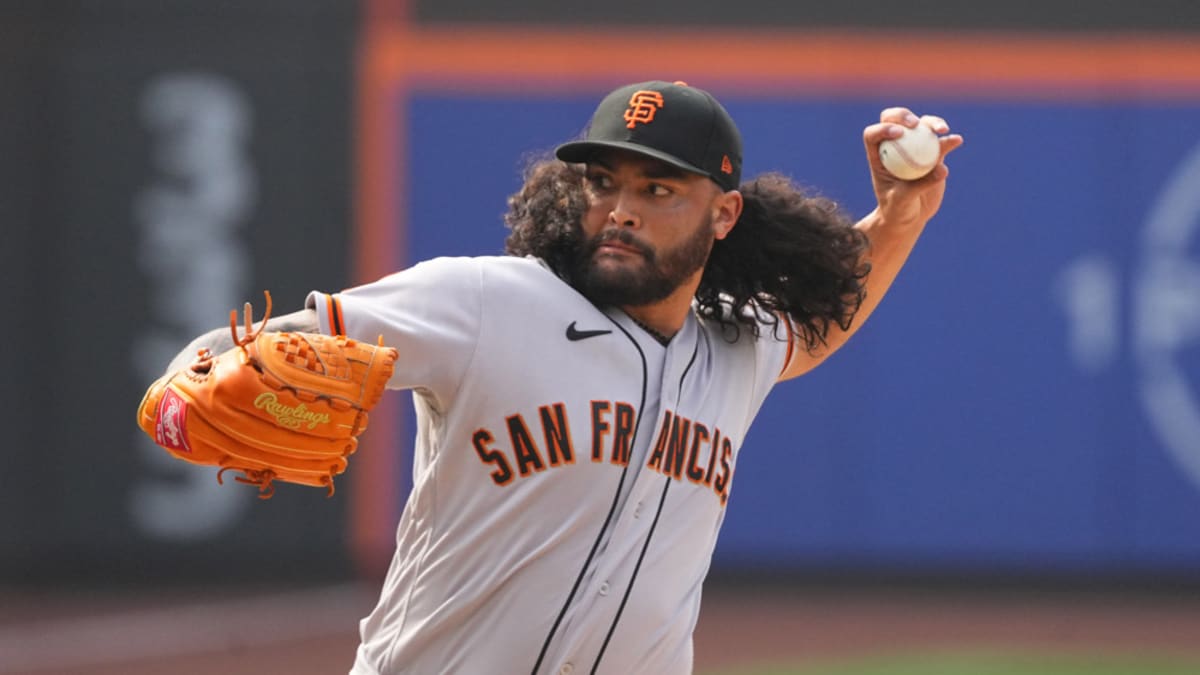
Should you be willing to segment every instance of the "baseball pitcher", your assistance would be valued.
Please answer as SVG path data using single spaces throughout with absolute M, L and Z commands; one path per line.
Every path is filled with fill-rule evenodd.
M 412 488 L 397 531 L 397 549 L 376 607 L 362 622 L 353 675 L 452 673 L 690 673 L 701 591 L 751 422 L 774 384 L 812 370 L 847 341 L 877 306 L 942 200 L 948 172 L 943 159 L 964 141 L 940 118 L 889 107 L 862 134 L 878 207 L 855 224 L 832 203 L 809 195 L 778 173 L 743 181 L 741 135 L 728 113 L 708 92 L 680 83 L 655 81 L 623 86 L 602 99 L 584 136 L 530 167 L 523 187 L 508 200 L 506 256 L 432 259 L 355 289 L 310 293 L 305 309 L 257 324 L 249 319 L 200 337 L 177 357 L 138 409 L 140 425 L 176 457 L 222 467 L 268 494 L 274 480 L 332 488 L 383 389 L 410 389 L 418 412 Z M 878 146 L 921 123 L 936 132 L 941 150 L 933 172 L 916 180 L 900 180 L 883 168 Z

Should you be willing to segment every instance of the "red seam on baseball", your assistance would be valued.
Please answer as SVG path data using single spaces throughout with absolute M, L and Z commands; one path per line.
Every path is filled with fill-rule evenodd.
M 898 142 L 893 142 L 892 147 L 906 164 L 915 169 L 921 170 L 925 168 L 925 166 L 917 163 L 913 159 Z

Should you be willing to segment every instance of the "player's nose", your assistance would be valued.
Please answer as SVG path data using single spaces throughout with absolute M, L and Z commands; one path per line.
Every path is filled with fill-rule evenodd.
M 640 218 L 632 199 L 622 192 L 616 196 L 608 215 L 608 221 L 610 225 L 635 228 L 640 226 Z

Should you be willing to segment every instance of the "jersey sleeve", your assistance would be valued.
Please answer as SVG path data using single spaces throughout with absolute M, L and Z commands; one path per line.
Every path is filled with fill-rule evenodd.
M 794 356 L 794 343 L 790 329 L 790 322 L 784 317 L 777 326 L 760 325 L 761 334 L 753 339 L 754 349 L 755 381 L 751 409 L 755 414 L 773 387 L 779 382 L 779 378 Z
M 770 337 L 774 342 L 783 342 L 783 354 L 781 363 L 775 375 L 775 381 L 779 380 L 791 365 L 803 348 L 799 343 L 799 338 L 796 333 L 792 319 L 786 315 L 781 315 L 779 323 L 773 329 L 777 334 L 777 339 Z
M 343 334 L 357 340 L 374 343 L 382 337 L 384 345 L 396 348 L 399 354 L 389 388 L 422 390 L 444 404 L 453 397 L 475 352 L 479 334 L 482 297 L 480 264 L 472 258 L 438 258 L 421 263 L 373 282 L 332 294 L 315 291 L 309 294 L 306 305 L 317 312 L 322 332 L 330 334 Z

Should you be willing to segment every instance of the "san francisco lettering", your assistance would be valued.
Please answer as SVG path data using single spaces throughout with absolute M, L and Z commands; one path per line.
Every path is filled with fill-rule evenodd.
M 502 427 L 476 429 L 470 442 L 478 458 L 488 468 L 490 478 L 498 486 L 508 486 L 516 480 L 551 469 L 573 465 L 579 457 L 592 463 L 624 467 L 630 463 L 637 417 L 635 408 L 628 403 L 599 400 L 588 403 L 590 433 L 573 436 L 564 403 L 541 405 L 533 416 L 516 413 L 505 417 Z M 717 428 L 693 421 L 668 410 L 664 414 L 662 426 L 649 454 L 647 467 L 680 481 L 686 481 L 712 490 L 724 506 L 726 502 L 733 473 L 733 442 Z M 576 440 L 587 442 L 587 448 L 575 448 Z
M 709 488 L 718 496 L 722 505 L 726 505 L 733 473 L 733 445 L 729 437 L 723 437 L 719 428 L 714 427 L 711 431 L 707 426 L 666 410 L 658 436 L 647 462 L 647 466 L 665 475 Z
M 313 429 L 319 424 L 324 424 L 330 422 L 330 415 L 326 413 L 319 413 L 308 410 L 303 402 L 296 406 L 287 406 L 279 402 L 276 394 L 269 392 L 264 392 L 255 399 L 254 404 L 255 408 L 263 410 L 276 419 L 277 423 L 287 428 L 295 430 L 306 424 L 308 429 Z

